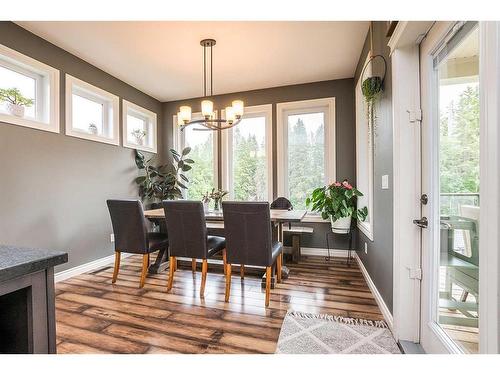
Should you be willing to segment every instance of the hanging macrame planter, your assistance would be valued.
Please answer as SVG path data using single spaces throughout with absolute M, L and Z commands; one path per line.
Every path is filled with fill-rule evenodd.
M 369 130 L 373 128 L 374 135 L 376 135 L 376 115 L 375 111 L 376 107 L 376 103 L 380 96 L 384 88 L 384 82 L 387 70 L 387 62 L 383 55 L 379 54 L 373 54 L 373 23 L 370 23 L 370 56 L 368 60 L 365 64 L 361 72 L 360 78 L 361 80 L 361 90 L 366 103 L 367 118 Z M 379 76 L 373 75 L 364 79 L 364 74 L 368 66 L 377 58 L 382 59 L 384 65 L 383 76 Z
M 367 119 L 370 125 L 375 126 L 375 121 L 376 117 L 375 108 L 376 103 L 380 96 L 384 88 L 384 82 L 386 74 L 387 68 L 387 64 L 384 56 L 380 55 L 372 55 L 368 60 L 362 70 L 361 75 L 361 79 L 363 79 L 363 75 L 366 69 L 374 60 L 378 58 L 382 59 L 384 66 L 384 71 L 382 77 L 378 76 L 374 76 L 368 77 L 362 81 L 361 90 L 367 106 L 366 108 L 367 112 Z

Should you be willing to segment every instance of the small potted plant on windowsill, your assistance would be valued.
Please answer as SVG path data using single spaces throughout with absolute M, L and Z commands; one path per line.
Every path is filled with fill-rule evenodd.
M 345 234 L 349 232 L 352 218 L 364 221 L 368 215 L 368 211 L 366 207 L 359 209 L 357 207 L 357 198 L 364 195 L 345 180 L 341 184 L 339 181 L 323 187 L 316 188 L 311 195 L 306 200 L 306 205 L 311 207 L 312 211 L 316 211 L 320 213 L 323 219 L 330 219 L 331 223 L 332 232 Z
M 226 191 L 221 189 L 215 190 L 215 188 L 213 188 L 211 193 L 210 194 L 210 198 L 214 200 L 214 211 L 220 211 L 221 207 L 221 204 L 223 197 L 227 195 L 229 193 Z
M 147 134 L 148 133 L 144 130 L 140 129 L 134 129 L 131 133 L 132 135 L 135 139 L 135 143 L 138 145 L 142 146 L 144 142 L 144 139 Z
M 211 198 L 211 194 L 207 191 L 202 197 L 202 201 L 205 213 L 209 211 L 209 205 Z
M 21 93 L 19 89 L 15 88 L 11 88 L 9 89 L 0 89 L 0 102 L 6 102 L 7 104 L 6 108 L 9 113 L 14 116 L 22 118 L 24 117 L 26 107 L 30 107 L 34 104 L 34 100 L 29 98 L 24 97 Z

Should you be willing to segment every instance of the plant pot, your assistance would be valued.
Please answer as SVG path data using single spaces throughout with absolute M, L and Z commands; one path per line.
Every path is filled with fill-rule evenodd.
M 350 230 L 352 216 L 347 216 L 349 217 L 344 217 L 334 221 L 332 217 L 331 220 L 331 228 L 333 233 L 345 234 L 349 232 Z
M 98 130 L 96 125 L 91 124 L 88 128 L 88 132 L 91 134 L 96 135 L 98 134 Z
M 214 199 L 214 211 L 219 212 L 221 209 L 221 202 L 220 200 Z
M 135 137 L 135 140 L 137 145 L 142 146 L 144 142 L 144 139 L 141 137 Z
M 25 113 L 25 107 L 20 105 L 9 103 L 8 102 L 6 107 L 8 112 L 12 115 L 18 117 L 23 118 Z
M 205 213 L 208 212 L 209 212 L 209 202 L 203 202 L 203 208 Z

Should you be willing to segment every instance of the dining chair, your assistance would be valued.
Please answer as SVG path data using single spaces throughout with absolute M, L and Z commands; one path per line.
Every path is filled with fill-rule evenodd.
M 170 262 L 167 292 L 171 290 L 173 283 L 173 278 L 177 263 L 177 257 L 186 257 L 192 259 L 192 271 L 196 273 L 196 259 L 202 259 L 202 276 L 200 292 L 200 296 L 203 297 L 208 269 L 208 264 L 207 260 L 218 253 L 222 252 L 224 261 L 226 257 L 225 254 L 226 241 L 224 237 L 214 236 L 209 236 L 207 233 L 206 221 L 202 202 L 196 201 L 179 200 L 177 201 L 163 201 L 163 205 L 169 237 Z
M 168 236 L 164 233 L 148 232 L 144 216 L 143 204 L 138 200 L 106 200 L 112 223 L 115 243 L 115 262 L 112 283 L 116 282 L 119 272 L 121 253 L 143 254 L 142 270 L 140 281 L 140 287 L 141 289 L 144 285 L 150 261 L 150 253 L 158 250 L 167 249 L 169 245 Z
M 266 267 L 266 285 L 265 306 L 269 306 L 271 281 L 272 273 L 272 267 L 275 263 L 278 269 L 277 276 L 277 281 L 281 283 L 281 278 L 282 252 L 283 248 L 281 243 L 272 239 L 270 215 L 270 207 L 268 202 L 229 202 L 222 202 L 226 237 L 226 245 L 227 253 L 225 302 L 229 301 L 231 282 L 231 264 L 238 264 Z

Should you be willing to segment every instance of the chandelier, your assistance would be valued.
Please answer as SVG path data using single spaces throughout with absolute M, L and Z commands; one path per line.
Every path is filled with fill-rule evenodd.
M 244 111 L 244 102 L 241 100 L 233 100 L 231 106 L 225 108 L 225 119 L 220 119 L 216 118 L 214 110 L 214 103 L 207 99 L 207 90 L 213 97 L 213 48 L 216 44 L 215 39 L 202 39 L 199 44 L 203 47 L 203 78 L 204 98 L 201 102 L 201 110 L 203 119 L 196 120 L 192 120 L 192 110 L 190 106 L 180 106 L 177 116 L 177 123 L 183 131 L 189 125 L 200 125 L 204 128 L 196 128 L 192 130 L 222 130 L 231 128 L 235 126 L 241 121 Z M 207 52 L 209 52 L 210 58 L 207 60 Z

